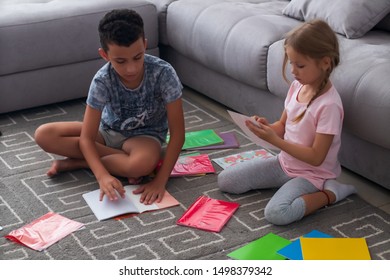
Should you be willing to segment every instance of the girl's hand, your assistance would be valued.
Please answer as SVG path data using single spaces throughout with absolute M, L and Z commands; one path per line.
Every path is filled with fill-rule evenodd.
M 140 202 L 146 205 L 149 205 L 155 202 L 161 202 L 165 192 L 165 185 L 159 184 L 158 182 L 152 181 L 148 183 L 140 186 L 140 187 L 133 191 L 134 194 L 137 194 L 142 193 L 140 200 Z
M 258 118 L 260 119 L 255 119 L 256 123 L 254 123 L 248 120 L 246 122 L 247 127 L 257 136 L 262 139 L 272 144 L 273 144 L 273 140 L 277 137 L 278 137 L 275 131 L 269 126 L 268 121 L 264 118 Z
M 258 123 L 260 125 L 264 125 L 269 126 L 269 123 L 267 119 L 263 117 L 260 117 L 256 115 L 252 116 L 252 120 L 253 118 L 257 124 Z
M 123 187 L 122 183 L 116 178 L 110 175 L 105 175 L 100 178 L 99 182 L 100 190 L 100 194 L 99 199 L 101 202 L 105 194 L 107 196 L 109 200 L 117 200 L 118 198 L 118 193 L 122 199 L 123 198 L 125 197 L 125 190 Z

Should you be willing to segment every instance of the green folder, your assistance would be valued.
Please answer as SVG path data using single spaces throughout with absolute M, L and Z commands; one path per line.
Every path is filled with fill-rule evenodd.
M 220 144 L 224 142 L 222 138 L 212 129 L 206 129 L 204 130 L 194 131 L 185 133 L 185 141 L 182 150 L 190 149 L 200 147 L 210 146 L 211 145 Z M 169 142 L 169 134 L 167 137 L 167 142 Z
M 277 251 L 292 243 L 290 241 L 275 234 L 270 233 L 230 253 L 228 256 L 234 259 L 241 260 L 286 260 L 286 258 L 277 253 Z

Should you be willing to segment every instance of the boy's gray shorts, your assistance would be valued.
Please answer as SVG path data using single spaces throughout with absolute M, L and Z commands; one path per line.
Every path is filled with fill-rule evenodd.
M 120 133 L 116 131 L 108 129 L 104 129 L 100 127 L 99 130 L 100 133 L 104 139 L 106 147 L 107 146 L 116 149 L 122 149 L 123 143 L 128 139 L 134 137 L 138 137 L 142 136 L 143 137 L 147 137 L 156 140 L 160 145 L 161 147 L 161 143 L 160 140 L 156 137 L 149 135 L 137 135 L 130 137 L 126 137 Z

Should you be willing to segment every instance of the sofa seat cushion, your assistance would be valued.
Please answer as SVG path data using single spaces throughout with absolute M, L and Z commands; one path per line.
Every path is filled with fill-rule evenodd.
M 262 89 L 267 90 L 267 56 L 268 48 L 272 43 L 281 39 L 289 30 L 301 22 L 281 15 L 283 9 L 289 1 L 255 1 L 191 0 L 181 0 L 171 3 L 168 8 L 167 31 L 169 45 L 185 56 L 211 69 L 252 86 Z
M 154 5 L 146 1 L 136 0 L 132 1 L 126 0 L 34 0 L 4 1 L 0 6 L 0 36 L 1 40 L 0 51 L 1 58 L 0 75 L 4 75 L 61 65 L 65 65 L 95 59 L 99 57 L 97 50 L 100 46 L 97 29 L 98 23 L 105 13 L 115 8 L 135 8 L 145 20 L 145 30 L 148 40 L 149 48 L 157 47 L 158 41 L 157 11 Z
M 344 126 L 344 130 L 364 140 L 390 150 L 390 131 L 388 127 L 390 118 L 390 58 L 389 54 L 390 44 L 390 33 L 376 30 L 367 33 L 364 37 L 351 40 L 339 35 L 340 53 L 341 62 L 332 75 L 331 80 L 339 92 L 342 99 L 345 113 Z M 288 87 L 280 74 L 282 68 L 283 40 L 271 45 L 268 55 L 268 66 L 269 70 L 268 83 L 270 88 L 277 96 L 285 97 Z

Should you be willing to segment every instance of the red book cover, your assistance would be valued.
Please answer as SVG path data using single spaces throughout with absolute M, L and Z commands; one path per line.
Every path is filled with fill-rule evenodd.
M 220 232 L 224 226 L 232 216 L 239 206 L 239 204 L 234 202 L 230 202 L 214 199 L 204 196 L 200 196 L 184 213 L 180 219 L 177 222 L 178 225 L 192 227 L 208 231 L 216 232 Z

